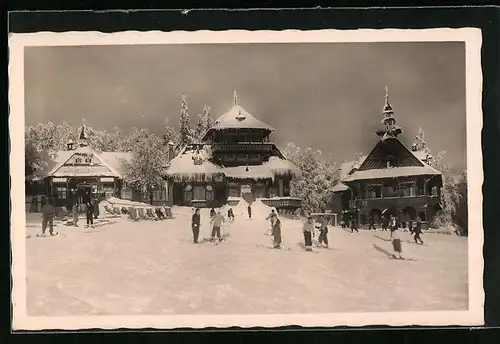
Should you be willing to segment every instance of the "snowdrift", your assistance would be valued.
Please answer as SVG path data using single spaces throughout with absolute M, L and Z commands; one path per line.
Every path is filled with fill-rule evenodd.
M 260 199 L 257 199 L 257 200 L 253 202 L 251 206 L 252 210 L 252 218 L 261 218 L 265 219 L 271 212 L 273 208 L 264 204 Z

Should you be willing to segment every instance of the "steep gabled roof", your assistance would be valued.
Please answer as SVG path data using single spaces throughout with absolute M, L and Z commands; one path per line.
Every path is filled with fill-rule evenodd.
M 87 146 L 81 146 L 74 150 L 66 151 L 57 151 L 47 160 L 44 168 L 36 171 L 32 175 L 27 177 L 32 180 L 41 180 L 48 177 L 59 177 L 75 175 L 82 176 L 90 175 L 101 176 L 112 176 L 120 178 L 123 178 L 124 170 L 124 161 L 130 161 L 132 157 L 132 153 L 128 152 L 105 152 L 99 153 Z M 90 168 L 83 166 L 72 169 L 64 168 L 64 165 L 77 153 L 91 154 L 102 164 L 101 168 L 94 167 Z
M 342 180 L 347 183 L 353 181 L 367 179 L 390 178 L 421 175 L 441 175 L 441 172 L 428 165 L 412 152 L 408 149 L 396 138 L 390 138 L 390 139 L 378 142 L 376 146 L 372 150 L 358 169 L 353 173 Z M 383 159 L 389 153 L 397 157 L 399 162 L 397 166 L 387 168 L 383 163 Z

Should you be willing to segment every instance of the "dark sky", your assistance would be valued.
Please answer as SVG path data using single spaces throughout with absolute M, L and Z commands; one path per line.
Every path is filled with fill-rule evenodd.
M 177 127 L 182 93 L 186 96 L 193 123 L 205 104 L 211 107 L 214 119 L 232 106 L 233 90 L 237 89 L 240 105 L 252 114 L 276 128 L 274 139 L 279 145 L 292 141 L 302 147 L 309 146 L 331 154 L 335 160 L 353 159 L 357 152 L 367 153 L 377 141 L 375 131 L 380 125 L 386 84 L 389 88 L 389 97 L 399 124 L 405 130 L 402 139 L 405 143 L 412 141 L 420 126 L 424 128 L 427 142 L 434 153 L 446 149 L 448 161 L 454 169 L 465 167 L 466 142 L 465 137 L 465 44 L 458 42 L 423 43 L 319 43 L 168 45 L 45 47 L 25 48 L 25 84 L 26 124 L 35 124 L 41 121 L 66 121 L 75 126 L 80 125 L 83 117 L 89 126 L 110 130 L 115 124 L 125 130 L 133 126 L 146 128 L 160 134 L 168 117 L 168 124 Z

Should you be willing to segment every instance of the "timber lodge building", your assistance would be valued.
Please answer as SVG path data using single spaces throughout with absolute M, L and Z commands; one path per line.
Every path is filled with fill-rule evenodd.
M 347 214 L 356 218 L 358 223 L 366 226 L 370 217 L 374 220 L 375 224 L 380 224 L 384 218 L 391 214 L 395 215 L 401 223 L 413 220 L 418 216 L 427 224 L 434 218 L 437 212 L 441 209 L 440 198 L 442 183 L 442 173 L 431 166 L 432 157 L 423 142 L 423 136 L 419 136 L 410 149 L 406 148 L 397 138 L 403 131 L 397 124 L 393 109 L 389 102 L 386 89 L 385 104 L 383 110 L 383 121 L 384 129 L 376 132 L 381 138 L 369 154 L 364 157 L 359 157 L 356 161 L 342 164 L 340 170 L 340 182 L 334 186 L 334 194 L 331 200 L 330 207 L 332 212 Z
M 293 178 L 300 175 L 299 169 L 284 157 L 275 144 L 271 141 L 270 136 L 274 129 L 253 116 L 240 106 L 235 91 L 234 98 L 234 105 L 228 112 L 218 117 L 214 124 L 206 133 L 200 142 L 191 144 L 183 148 L 177 156 L 169 162 L 164 171 L 164 178 L 168 184 L 168 189 L 174 205 L 191 205 L 199 207 L 218 207 L 227 203 L 231 204 L 241 197 L 250 204 L 257 199 L 268 205 L 275 207 L 280 211 L 292 211 L 301 207 L 301 200 L 290 196 L 290 183 Z

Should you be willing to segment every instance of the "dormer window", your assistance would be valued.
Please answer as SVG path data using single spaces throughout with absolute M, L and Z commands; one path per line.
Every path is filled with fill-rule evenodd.
M 85 162 L 86 164 L 90 164 L 91 162 L 91 158 L 85 158 Z
M 76 164 L 81 164 L 82 163 L 82 159 L 80 158 L 76 158 L 75 161 Z

